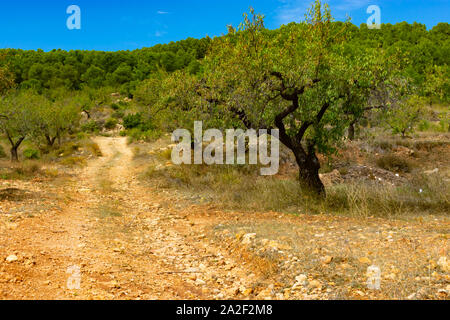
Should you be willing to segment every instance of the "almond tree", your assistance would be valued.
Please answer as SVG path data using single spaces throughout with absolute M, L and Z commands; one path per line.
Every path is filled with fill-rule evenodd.
M 68 132 L 79 124 L 79 119 L 80 117 L 77 106 L 72 97 L 69 96 L 65 97 L 59 96 L 53 102 L 49 101 L 38 106 L 37 110 L 38 120 L 36 124 L 35 129 L 32 135 L 38 142 L 44 138 L 47 148 L 52 148 L 57 140 L 60 146 L 61 144 L 61 139 Z
M 351 121 L 349 114 L 361 114 L 370 96 L 371 91 L 387 79 L 386 74 L 390 72 L 378 64 L 376 58 L 383 55 L 382 50 L 370 49 L 362 49 L 358 55 L 347 55 L 345 49 L 346 31 L 350 24 L 333 22 L 329 8 L 317 0 L 309 11 L 305 21 L 299 24 L 293 23 L 283 27 L 277 32 L 267 30 L 264 26 L 264 17 L 251 11 L 251 17 L 245 14 L 243 23 L 236 32 L 232 27 L 227 36 L 215 39 L 210 53 L 206 58 L 205 67 L 200 94 L 215 105 L 218 111 L 239 120 L 243 126 L 255 129 L 279 128 L 281 142 L 294 153 L 299 169 L 299 179 L 302 186 L 311 190 L 318 195 L 325 196 L 325 188 L 319 177 L 320 164 L 317 153 L 327 154 L 334 152 L 336 145 L 342 138 Z
M 24 140 L 33 134 L 38 126 L 39 120 L 40 120 L 39 115 L 38 108 L 45 107 L 49 102 L 43 97 L 29 91 L 23 91 L 21 92 L 13 92 L 8 95 L 1 98 L 0 101 L 0 129 L 6 136 L 11 145 L 11 161 L 19 161 L 18 153 L 18 149 Z

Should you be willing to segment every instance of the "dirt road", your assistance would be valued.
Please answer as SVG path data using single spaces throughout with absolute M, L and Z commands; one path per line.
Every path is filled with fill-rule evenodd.
M 19 260 L 3 264 L 0 269 L 3 280 L 1 298 L 36 299 L 192 299 L 212 298 L 224 291 L 228 287 L 233 288 L 233 279 L 241 279 L 246 270 L 241 268 L 229 268 L 236 263 L 208 241 L 203 234 L 202 213 L 177 209 L 176 199 L 161 196 L 140 185 L 132 166 L 132 153 L 126 143 L 126 138 L 96 138 L 104 157 L 91 161 L 88 166 L 68 183 L 61 186 L 60 192 L 66 195 L 67 199 L 60 212 L 53 214 L 46 214 L 22 221 L 16 228 L 1 236 L 1 252 L 9 256 L 14 254 Z

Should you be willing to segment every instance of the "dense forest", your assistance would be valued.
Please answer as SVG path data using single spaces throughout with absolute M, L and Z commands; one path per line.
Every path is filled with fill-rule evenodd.
M 204 58 L 212 39 L 205 38 L 200 40 L 194 39 L 189 39 L 165 45 L 157 45 L 153 47 L 132 51 L 107 52 L 87 51 L 73 51 L 53 50 L 47 53 L 41 50 L 33 51 L 26 51 L 18 49 L 6 49 L 0 51 L 1 65 L 6 66 L 12 71 L 16 84 L 21 88 L 26 89 L 31 88 L 39 91 L 61 87 L 70 90 L 79 90 L 86 86 L 93 88 L 99 88 L 104 86 L 121 87 L 125 90 L 137 82 L 147 79 L 151 74 L 162 70 L 169 72 L 186 68 L 193 73 L 198 72 L 199 68 L 198 60 Z
M 86 86 L 93 88 L 97 88 L 105 86 L 120 87 L 127 92 L 139 82 L 162 70 L 170 73 L 174 71 L 186 68 L 192 74 L 197 74 L 201 70 L 199 60 L 203 59 L 208 51 L 213 40 L 209 38 L 204 38 L 199 40 L 190 38 L 182 41 L 131 51 L 107 52 L 73 50 L 68 52 L 58 49 L 47 52 L 41 50 L 33 51 L 26 51 L 18 49 L 0 49 L 0 66 L 8 68 L 13 74 L 15 83 L 21 88 L 31 88 L 41 91 L 45 89 L 52 89 L 63 87 L 69 90 L 79 90 Z M 432 77 L 448 77 L 449 73 L 448 68 L 450 53 L 450 25 L 446 23 L 440 23 L 429 31 L 424 24 L 403 22 L 395 25 L 383 24 L 380 30 L 369 29 L 365 23 L 359 27 L 352 25 L 347 29 L 348 35 L 347 39 L 349 47 L 355 50 L 362 48 L 375 48 L 384 49 L 391 53 L 400 52 L 407 58 L 405 66 L 418 85 L 424 86 L 425 82 Z M 288 26 L 270 32 L 276 34 L 284 31 Z

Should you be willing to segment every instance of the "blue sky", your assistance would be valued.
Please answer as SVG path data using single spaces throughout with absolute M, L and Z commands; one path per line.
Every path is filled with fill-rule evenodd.
M 265 14 L 267 27 L 273 29 L 290 22 L 302 20 L 306 9 L 312 0 L 228 0 L 222 1 L 210 0 L 115 0 L 0 0 L 0 48 L 42 49 L 46 51 L 56 48 L 68 50 L 75 49 L 115 51 L 141 48 L 183 39 L 190 37 L 198 38 L 219 35 L 226 32 L 226 25 L 231 24 L 236 26 L 242 21 L 242 13 L 252 6 L 259 12 Z M 333 15 L 338 20 L 343 20 L 348 14 L 356 25 L 366 22 L 369 16 L 366 12 L 369 5 L 378 5 L 381 9 L 382 23 L 395 23 L 404 21 L 425 23 L 429 29 L 440 22 L 449 22 L 450 0 L 329 0 Z M 66 21 L 69 16 L 66 12 L 68 5 L 78 5 L 81 10 L 81 30 L 67 30 Z

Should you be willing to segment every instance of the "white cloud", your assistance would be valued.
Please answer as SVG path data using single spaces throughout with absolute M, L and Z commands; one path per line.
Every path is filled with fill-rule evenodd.
M 295 22 L 303 21 L 308 8 L 309 8 L 314 0 L 279 0 L 280 4 L 276 11 L 276 19 L 279 24 L 287 24 L 294 21 Z M 381 2 L 374 0 L 330 0 L 328 1 L 324 1 L 329 3 L 334 17 L 340 19 L 345 18 L 347 13 L 349 13 L 354 10 L 365 9 L 371 4 L 377 4 L 374 2 Z
M 157 14 L 162 15 L 169 14 L 169 12 L 163 11 L 157 11 Z
M 277 14 L 276 19 L 279 24 L 287 24 L 294 21 L 297 22 L 304 20 L 304 14 L 306 13 L 307 9 L 310 5 L 309 0 L 279 0 L 281 3 L 277 10 Z
M 161 37 L 165 35 L 166 33 L 167 35 L 167 32 L 158 30 L 158 31 L 155 32 L 155 36 L 157 37 Z

